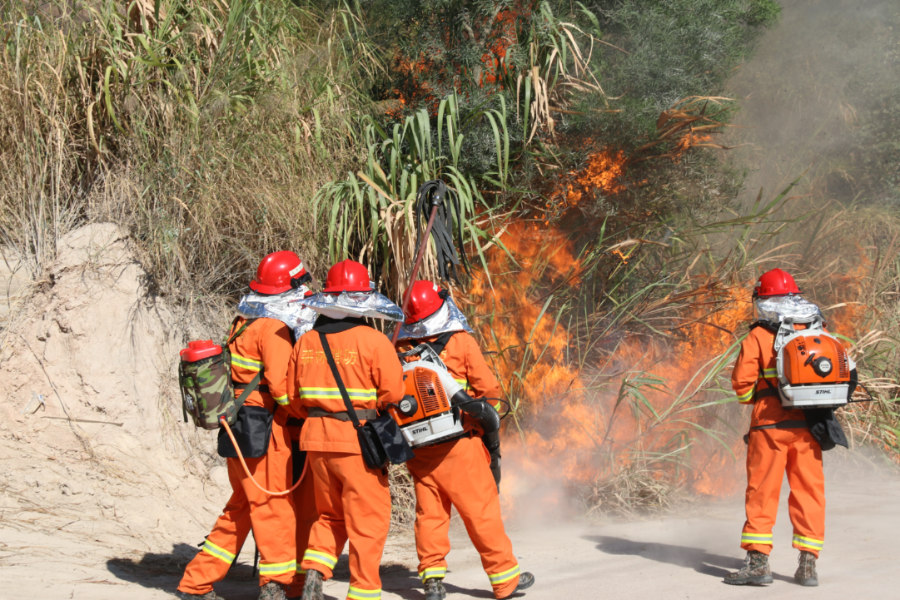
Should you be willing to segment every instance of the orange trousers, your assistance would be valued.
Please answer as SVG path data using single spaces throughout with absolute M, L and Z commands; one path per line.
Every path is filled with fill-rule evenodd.
M 772 549 L 772 532 L 778 508 L 781 483 L 786 472 L 790 489 L 789 514 L 793 527 L 793 547 L 813 553 L 817 558 L 824 542 L 825 512 L 824 478 L 821 448 L 808 431 L 808 429 L 778 429 L 750 430 L 747 460 L 747 484 L 745 500 L 746 520 L 742 533 L 741 547 L 746 550 L 755 550 L 768 555 Z
M 310 531 L 317 518 L 315 503 L 313 479 L 311 474 L 305 463 L 305 452 L 299 452 L 296 439 L 294 443 L 294 472 L 295 482 L 299 477 L 300 483 L 293 493 L 294 505 L 296 509 L 296 540 L 297 562 L 299 566 L 308 544 Z M 286 592 L 289 597 L 300 596 L 305 582 L 305 570 L 298 568 L 297 576 Z M 297 460 L 304 461 L 302 466 L 297 464 Z
M 322 573 L 325 579 L 329 579 L 345 544 L 349 540 L 350 586 L 347 598 L 381 598 L 380 564 L 390 525 L 391 503 L 387 474 L 383 471 L 368 468 L 359 454 L 307 451 L 308 470 L 312 475 L 316 508 L 318 516 L 310 531 L 309 543 L 300 566 L 304 570 L 314 569 Z
M 297 574 L 294 507 L 291 495 L 271 496 L 258 489 L 247 477 L 237 458 L 228 458 L 226 462 L 233 493 L 200 550 L 187 566 L 177 589 L 182 592 L 201 595 L 213 590 L 212 583 L 223 580 L 252 528 L 259 555 L 260 587 L 271 580 L 288 585 L 292 583 Z M 249 470 L 257 482 L 266 489 L 280 491 L 288 488 L 291 477 L 291 447 L 286 428 L 276 420 L 273 424 L 268 450 L 264 456 L 246 460 Z
M 419 564 L 419 575 L 423 580 L 431 577 L 444 578 L 447 568 L 446 556 L 450 551 L 449 533 L 451 506 L 455 506 L 464 524 L 469 537 L 480 555 L 483 567 L 489 578 L 495 598 L 505 598 L 512 594 L 518 584 L 520 571 L 511 543 L 504 530 L 497 487 L 490 470 L 490 456 L 479 437 L 465 437 L 452 441 L 415 449 L 415 457 L 406 463 L 414 481 L 417 503 L 416 512 L 415 535 Z

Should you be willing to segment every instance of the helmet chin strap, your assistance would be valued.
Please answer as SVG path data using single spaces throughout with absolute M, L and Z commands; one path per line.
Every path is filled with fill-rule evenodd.
M 290 280 L 290 284 L 292 289 L 297 289 L 312 281 L 312 277 L 308 272 L 303 275 L 299 277 Z

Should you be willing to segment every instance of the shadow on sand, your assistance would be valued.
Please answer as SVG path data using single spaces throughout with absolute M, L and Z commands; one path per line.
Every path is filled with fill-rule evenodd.
M 181 543 L 174 545 L 171 553 L 147 553 L 139 560 L 128 558 L 113 558 L 107 561 L 107 569 L 120 580 L 131 582 L 146 588 L 154 588 L 173 594 L 182 576 L 185 567 L 198 551 L 198 547 L 187 544 Z M 215 586 L 216 591 L 224 595 L 230 600 L 256 600 L 258 593 L 257 578 L 252 564 L 236 562 L 231 568 L 226 578 Z
M 597 543 L 597 549 L 607 554 L 628 555 L 640 556 L 647 559 L 679 566 L 692 568 L 699 573 L 721 579 L 728 573 L 743 566 L 743 560 L 736 557 L 724 556 L 710 553 L 702 549 L 654 542 L 634 541 L 616 537 L 606 536 L 588 536 L 584 539 Z M 777 580 L 793 582 L 793 578 L 773 573 L 773 578 Z
M 171 553 L 147 553 L 139 560 L 128 558 L 112 558 L 107 561 L 107 569 L 118 579 L 154 589 L 174 594 L 186 566 L 199 550 L 196 546 L 182 543 L 174 545 Z M 236 562 L 229 571 L 225 579 L 215 584 L 215 591 L 229 600 L 257 600 L 259 592 L 257 574 L 252 563 Z M 396 564 L 385 564 L 381 566 L 382 585 L 384 590 L 398 595 L 405 600 L 420 600 L 424 597 L 417 574 L 404 565 Z M 349 581 L 349 569 L 346 553 L 340 559 L 334 570 L 334 580 L 345 583 Z M 448 589 L 474 597 L 493 598 L 489 591 L 484 594 L 448 585 Z M 325 600 L 341 600 L 347 591 L 338 585 L 337 597 L 325 594 Z

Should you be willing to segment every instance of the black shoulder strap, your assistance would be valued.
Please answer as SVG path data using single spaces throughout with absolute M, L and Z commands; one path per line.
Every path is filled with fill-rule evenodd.
M 749 329 L 751 330 L 757 327 L 762 327 L 767 330 L 773 333 L 777 333 L 778 329 L 778 325 L 766 320 L 758 320 L 750 325 Z
M 807 421 L 803 420 L 786 420 L 770 424 L 754 426 L 750 428 L 750 431 L 768 429 L 788 429 L 807 428 Z
M 426 346 L 427 345 L 439 356 L 446 346 L 450 339 L 458 331 L 451 331 L 449 332 L 445 332 L 441 334 L 432 342 L 425 342 Z
M 359 428 L 360 424 L 354 408 L 352 404 L 336 365 L 328 343 L 326 334 L 321 331 L 318 331 L 321 343 L 330 368 L 341 393 L 343 399 L 349 416 L 355 428 Z

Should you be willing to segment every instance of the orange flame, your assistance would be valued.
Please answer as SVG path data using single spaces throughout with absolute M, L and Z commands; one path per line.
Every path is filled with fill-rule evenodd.
M 509 418 L 505 444 L 517 444 L 525 461 L 519 471 L 547 479 L 549 463 L 560 486 L 586 484 L 614 475 L 631 464 L 637 451 L 660 455 L 680 444 L 690 450 L 689 460 L 661 461 L 651 477 L 691 486 L 695 491 L 708 494 L 732 493 L 737 489 L 739 469 L 729 450 L 710 438 L 695 434 L 698 427 L 709 427 L 700 411 L 692 411 L 682 392 L 691 388 L 693 375 L 711 358 L 725 351 L 735 340 L 732 330 L 749 315 L 750 303 L 735 291 L 702 287 L 688 300 L 681 326 L 671 329 L 669 338 L 625 337 L 602 364 L 578 364 L 579 350 L 548 301 L 554 290 L 579 286 L 582 282 L 581 266 L 569 235 L 546 222 L 516 221 L 499 237 L 509 253 L 496 246 L 488 252 L 490 280 L 485 273 L 476 274 L 467 299 L 480 308 L 472 324 L 485 335 L 485 347 L 509 398 L 519 430 L 513 437 Z M 613 194 L 621 191 L 626 161 L 623 153 L 602 150 L 592 154 L 584 170 L 572 174 L 572 182 L 561 185 L 568 206 L 575 206 L 598 193 Z M 615 248 L 610 254 L 627 263 L 631 254 Z M 505 486 L 516 487 L 520 482 L 506 480 Z M 682 404 L 672 407 L 676 398 Z

